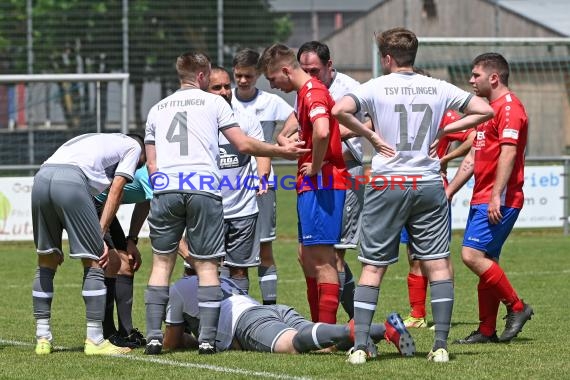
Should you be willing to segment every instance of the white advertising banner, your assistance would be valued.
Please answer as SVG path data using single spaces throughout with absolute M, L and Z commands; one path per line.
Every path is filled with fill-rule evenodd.
M 553 166 L 529 166 L 525 167 L 525 181 L 523 190 L 525 199 L 524 205 L 515 225 L 515 228 L 519 227 L 523 228 L 528 227 L 561 227 L 563 224 L 563 215 L 564 211 L 563 194 L 564 185 L 563 168 L 562 164 Z M 473 176 L 460 191 L 455 196 L 452 201 L 452 229 L 463 229 L 465 228 L 470 207 L 470 203 L 474 181 Z M 457 168 L 449 168 L 447 177 L 451 180 L 456 172 Z
M 0 178 L 0 241 L 21 240 L 33 240 L 33 234 L 31 210 L 31 189 L 33 181 L 33 177 L 8 177 L 4 178 Z M 128 233 L 130 218 L 134 205 L 122 205 L 119 210 L 117 216 L 126 233 Z M 149 231 L 147 222 L 145 222 L 139 236 L 144 237 L 148 236 Z M 65 231 L 64 238 L 66 238 Z
M 525 168 L 525 203 L 515 227 L 561 227 L 563 223 L 563 191 L 564 181 L 562 164 L 553 166 L 529 166 Z M 0 178 L 0 241 L 21 240 L 33 240 L 33 234 L 30 204 L 31 204 L 31 189 L 33 177 L 11 177 L 7 178 Z M 473 178 L 457 194 L 452 201 L 452 229 L 463 229 L 466 224 L 473 185 Z M 122 205 L 117 215 L 124 229 L 128 231 L 133 205 Z M 148 225 L 146 221 L 139 236 L 144 237 L 148 236 Z M 454 177 L 456 171 L 455 167 L 448 170 L 449 179 Z

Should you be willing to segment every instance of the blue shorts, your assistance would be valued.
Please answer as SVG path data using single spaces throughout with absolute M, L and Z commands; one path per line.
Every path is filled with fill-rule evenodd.
M 480 251 L 485 252 L 487 256 L 498 259 L 503 245 L 511 231 L 517 219 L 520 212 L 520 208 L 514 208 L 502 206 L 500 207 L 503 217 L 498 224 L 491 224 L 488 219 L 488 204 L 471 205 L 462 246 L 473 248 Z
M 403 244 L 408 244 L 409 242 L 409 235 L 405 227 L 403 227 L 400 233 L 400 243 Z
M 298 194 L 297 205 L 299 242 L 305 246 L 316 245 L 329 245 L 338 244 L 340 240 L 345 197 L 345 190 L 320 189 L 313 191 L 308 191 Z

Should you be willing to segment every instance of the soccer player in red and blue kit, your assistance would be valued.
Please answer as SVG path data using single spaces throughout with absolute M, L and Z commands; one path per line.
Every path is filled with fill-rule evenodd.
M 498 263 L 502 247 L 514 225 L 524 202 L 523 188 L 524 178 L 524 158 L 527 140 L 528 120 L 523 104 L 508 87 L 509 66 L 504 57 L 496 53 L 487 53 L 474 58 L 471 81 L 475 94 L 488 99 L 495 113 L 495 117 L 477 127 L 476 137 L 473 147 L 462 163 L 456 176 L 449 185 L 446 191 L 449 199 L 474 173 L 475 181 L 469 216 L 463 241 L 462 260 L 479 278 L 478 291 L 479 313 L 480 323 L 478 329 L 465 338 L 456 342 L 462 344 L 470 344 L 496 342 L 508 342 L 518 335 L 527 321 L 531 319 L 534 310 L 519 298 L 503 270 Z M 507 307 L 506 327 L 499 338 L 496 334 L 496 321 L 499 305 L 502 301 Z
M 276 44 L 265 49 L 260 59 L 259 71 L 264 73 L 272 88 L 278 88 L 285 92 L 297 91 L 297 103 L 296 116 L 299 122 L 299 137 L 311 151 L 299 158 L 297 176 L 299 241 L 301 245 L 301 261 L 307 280 L 307 292 L 313 320 L 329 323 L 336 323 L 336 314 L 339 303 L 339 283 L 335 257 L 334 244 L 339 243 L 342 223 L 342 215 L 344 204 L 347 172 L 343 158 L 338 122 L 330 115 L 334 103 L 325 85 L 302 70 L 293 50 L 282 44 Z M 315 297 L 319 302 L 314 302 Z

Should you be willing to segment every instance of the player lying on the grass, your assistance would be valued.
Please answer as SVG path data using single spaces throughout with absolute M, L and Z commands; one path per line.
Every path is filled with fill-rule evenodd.
M 321 323 L 314 323 L 304 318 L 291 307 L 284 305 L 262 305 L 239 289 L 231 280 L 224 277 L 221 281 L 223 296 L 216 339 L 216 350 L 223 351 L 232 349 L 250 351 L 294 354 L 323 349 L 335 345 L 340 349 L 352 346 L 354 332 L 352 323 L 340 325 Z M 185 269 L 185 276 L 170 287 L 170 295 L 166 317 L 166 327 L 163 344 L 164 349 L 170 350 L 199 347 L 196 340 L 199 323 L 199 313 L 197 297 L 198 282 L 194 270 L 188 266 Z M 384 338 L 393 343 L 403 356 L 412 356 L 415 352 L 415 343 L 397 313 L 391 313 L 384 324 L 373 324 L 370 331 L 369 347 L 371 355 L 375 355 L 375 344 Z

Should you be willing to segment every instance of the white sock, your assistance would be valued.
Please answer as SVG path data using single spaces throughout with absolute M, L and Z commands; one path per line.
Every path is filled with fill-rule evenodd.
M 102 322 L 100 321 L 91 320 L 87 320 L 87 332 L 86 334 L 88 339 L 92 341 L 94 344 L 98 345 L 104 342 L 103 331 L 102 326 Z
M 36 320 L 36 337 L 37 339 L 44 338 L 48 339 L 51 342 L 53 339 L 52 332 L 51 334 L 50 319 L 48 318 L 42 318 Z

